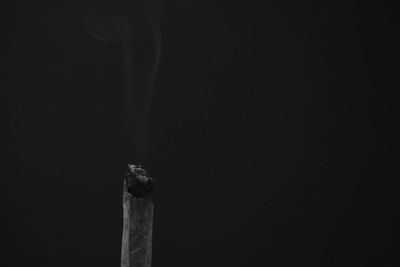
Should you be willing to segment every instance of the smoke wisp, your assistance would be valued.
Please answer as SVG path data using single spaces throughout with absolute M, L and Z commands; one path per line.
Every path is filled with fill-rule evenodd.
M 162 0 L 135 0 L 131 1 L 123 0 L 94 0 L 90 6 L 85 21 L 86 27 L 89 34 L 99 41 L 106 42 L 120 43 L 122 45 L 126 79 L 125 98 L 126 134 L 128 161 L 146 162 L 148 128 L 155 83 L 160 60 L 162 47 L 161 34 L 161 27 L 160 23 L 161 17 Z

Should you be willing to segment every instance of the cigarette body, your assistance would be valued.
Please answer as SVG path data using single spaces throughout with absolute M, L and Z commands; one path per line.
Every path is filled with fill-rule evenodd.
M 152 229 L 154 204 L 153 199 L 151 194 L 153 190 L 153 180 L 149 177 L 144 169 L 140 165 L 129 164 L 127 173 L 124 180 L 123 193 L 123 231 L 122 238 L 121 261 L 121 267 L 151 267 L 152 247 Z

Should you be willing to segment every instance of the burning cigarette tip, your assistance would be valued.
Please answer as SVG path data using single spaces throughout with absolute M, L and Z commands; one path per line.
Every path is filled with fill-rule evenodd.
M 128 169 L 125 176 L 125 180 L 127 191 L 131 194 L 136 198 L 144 198 L 150 195 L 153 190 L 154 186 L 154 180 L 150 177 L 146 171 L 142 166 L 133 164 L 128 164 Z

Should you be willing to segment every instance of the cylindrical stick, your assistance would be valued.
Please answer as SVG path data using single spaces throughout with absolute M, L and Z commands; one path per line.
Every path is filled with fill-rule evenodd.
M 152 196 L 153 186 L 153 181 L 142 167 L 131 164 L 130 163 L 124 180 L 123 195 L 123 232 L 122 239 L 121 262 L 121 267 L 151 267 L 152 243 L 152 234 L 153 216 L 154 204 Z
M 115 42 L 122 43 L 126 75 L 125 104 L 126 157 L 129 162 L 134 161 L 146 165 L 147 139 L 147 126 L 156 75 L 161 53 L 161 36 L 159 22 L 159 16 L 161 0 L 155 0 L 137 1 L 136 18 L 126 14 L 126 10 L 122 9 L 122 14 L 109 14 L 108 10 L 112 0 L 94 0 L 86 20 L 87 31 L 95 38 L 104 42 Z M 121 267 L 151 267 L 152 247 L 152 234 L 154 202 L 151 194 L 153 189 L 153 181 L 140 165 L 128 164 L 128 170 L 125 176 L 123 187 L 123 227 L 121 257 Z M 132 50 L 132 43 L 137 48 L 145 48 L 146 52 L 139 49 Z

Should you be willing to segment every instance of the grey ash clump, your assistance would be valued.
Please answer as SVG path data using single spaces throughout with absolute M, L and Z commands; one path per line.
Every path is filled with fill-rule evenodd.
M 143 198 L 148 196 L 153 191 L 154 183 L 153 179 L 147 174 L 146 170 L 139 165 L 129 164 L 128 165 L 128 169 L 125 176 L 127 189 L 129 193 L 133 195 L 136 198 Z

